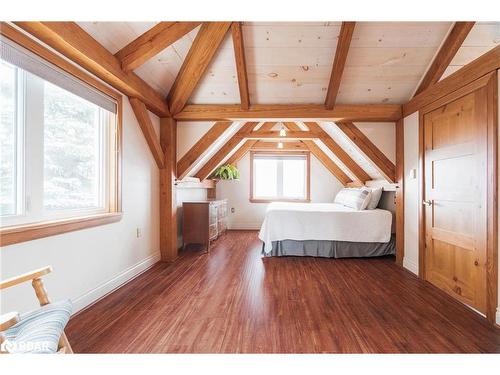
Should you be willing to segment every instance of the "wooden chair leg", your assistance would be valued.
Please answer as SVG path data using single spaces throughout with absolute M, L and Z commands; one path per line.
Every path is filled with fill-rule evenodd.
M 66 332 L 63 332 L 60 338 L 59 343 L 59 348 L 64 348 L 64 353 L 68 354 L 72 354 L 74 353 L 70 344 L 65 333 Z
M 37 297 L 41 307 L 50 303 L 48 295 L 41 278 L 36 278 L 32 280 L 32 285 L 35 291 Z M 59 352 L 60 353 L 72 354 L 73 351 L 64 331 L 60 338 L 58 346 Z
M 35 293 L 39 301 L 40 305 L 41 307 L 50 303 L 47 292 L 46 291 L 43 282 L 41 278 L 36 278 L 32 280 L 32 285 L 35 291 Z

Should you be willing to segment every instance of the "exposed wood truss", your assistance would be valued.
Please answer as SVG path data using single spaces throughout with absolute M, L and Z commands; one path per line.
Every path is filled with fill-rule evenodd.
M 257 144 L 260 142 L 257 140 L 248 140 L 244 142 L 239 149 L 235 151 L 227 161 L 226 164 L 236 165 L 241 158 L 248 152 Z M 259 130 L 264 131 L 270 131 L 276 123 L 274 122 L 265 122 L 259 129 Z M 272 144 L 274 143 L 270 142 L 268 143 Z
M 173 116 L 179 121 L 239 121 L 243 120 L 254 121 L 273 121 L 310 121 L 318 119 L 332 121 L 370 121 L 379 122 L 396 121 L 401 118 L 401 106 L 389 104 L 336 105 L 333 110 L 328 110 L 322 105 L 309 104 L 257 105 L 251 105 L 248 110 L 241 109 L 240 105 L 200 105 L 193 104 L 185 106 L 183 110 Z
M 240 22 L 233 22 L 231 26 L 232 35 L 234 50 L 236 64 L 236 68 L 238 77 L 238 82 L 240 95 L 241 109 L 248 110 L 250 105 L 247 73 L 245 55 L 243 38 L 241 24 Z
M 251 150 L 258 151 L 274 151 L 278 150 L 278 142 L 257 141 L 251 148 Z M 299 151 L 309 150 L 308 149 L 305 144 L 301 141 L 292 141 L 288 142 L 282 142 L 283 148 L 279 150 L 292 151 L 294 150 Z
M 150 150 L 157 164 L 160 169 L 164 168 L 165 162 L 165 156 L 160 143 L 156 134 L 152 123 L 145 105 L 138 99 L 134 98 L 130 98 L 130 103 Z
M 292 139 L 296 140 L 305 139 L 315 139 L 320 137 L 319 133 L 312 131 L 288 131 L 285 136 L 280 136 L 279 131 L 267 131 L 257 130 L 259 131 L 247 132 L 241 134 L 244 138 L 251 139 L 264 139 L 283 140 L 288 139 L 288 140 Z
M 196 37 L 170 91 L 169 96 L 170 109 L 173 114 L 180 112 L 184 107 L 210 63 L 232 22 L 210 22 L 203 24 Z
M 232 122 L 216 122 L 191 148 L 177 163 L 177 177 L 180 179 L 184 178 L 191 170 L 194 167 L 195 163 L 224 132 L 231 126 Z
M 477 59 L 466 65 L 456 72 L 436 83 L 416 96 L 403 106 L 403 115 L 407 116 L 422 108 L 428 104 L 433 102 L 462 87 L 500 68 L 500 46 L 497 46 Z
M 127 72 L 135 69 L 172 44 L 198 26 L 201 22 L 161 22 L 118 51 L 115 55 L 120 61 L 123 70 Z
M 372 143 L 365 134 L 363 134 L 352 122 L 337 122 L 336 124 L 342 131 L 361 151 L 374 165 L 384 178 L 391 183 L 395 181 L 395 165 L 379 150 L 377 146 Z
M 329 134 L 324 131 L 317 123 L 313 122 L 307 122 L 306 125 L 310 130 L 320 134 L 320 141 L 324 143 L 333 153 L 345 166 L 355 177 L 355 183 L 364 185 L 366 181 L 371 180 L 371 177 L 350 157 L 346 151 L 331 138 Z
M 343 22 L 341 28 L 339 36 L 333 65 L 325 103 L 326 108 L 330 110 L 334 108 L 342 77 L 351 41 L 355 26 L 355 22 Z
M 332 174 L 345 186 L 352 181 L 350 177 L 318 146 L 313 140 L 303 140 L 302 143 Z M 292 122 L 286 122 L 285 125 L 289 130 L 295 131 L 299 131 L 300 127 L 296 123 Z
M 415 95 L 417 95 L 439 81 L 444 72 L 451 62 L 472 28 L 476 22 L 456 22 L 451 31 L 438 52 L 416 91 Z
M 208 177 L 212 171 L 220 165 L 228 154 L 233 153 L 225 163 L 235 165 L 249 150 L 262 150 L 266 151 L 270 150 L 277 151 L 277 142 L 269 142 L 259 141 L 262 139 L 283 140 L 283 150 L 302 150 L 306 149 L 313 153 L 325 166 L 343 185 L 352 184 L 359 185 L 371 179 L 369 175 L 351 159 L 347 153 L 316 123 L 305 123 L 310 129 L 304 131 L 296 124 L 292 122 L 285 122 L 284 125 L 288 130 L 286 136 L 279 136 L 279 132 L 269 130 L 276 124 L 272 122 L 265 123 L 259 130 L 253 130 L 258 123 L 251 122 L 244 125 L 234 136 L 230 138 L 212 158 L 204 165 L 196 175 L 199 179 L 204 179 Z M 353 182 L 351 178 L 312 140 L 317 139 L 322 141 L 356 177 L 356 181 Z M 290 141 L 291 139 L 296 140 L 303 140 L 296 142 Z M 243 139 L 247 141 L 242 144 Z
M 220 163 L 245 139 L 245 138 L 241 135 L 250 131 L 259 124 L 256 122 L 248 122 L 243 125 L 242 128 L 225 143 L 196 174 L 195 176 L 201 180 L 207 178 Z
M 161 117 L 170 116 L 168 106 L 162 95 L 156 91 L 140 78 L 132 72 L 124 72 L 121 68 L 120 61 L 74 22 L 16 22 L 15 24 L 87 70 L 128 96 L 140 99 L 146 106 L 150 110 Z

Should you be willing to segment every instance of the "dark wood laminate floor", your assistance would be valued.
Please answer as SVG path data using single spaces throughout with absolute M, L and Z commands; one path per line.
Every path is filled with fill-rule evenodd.
M 483 319 L 436 288 L 400 268 L 389 258 L 364 259 L 260 258 L 261 244 L 255 231 L 232 231 L 217 241 L 209 256 L 188 252 L 172 265 L 159 263 L 145 273 L 73 318 L 68 325 L 67 333 L 75 352 L 107 353 L 136 352 L 255 353 L 355 353 L 500 352 L 500 330 L 491 326 Z

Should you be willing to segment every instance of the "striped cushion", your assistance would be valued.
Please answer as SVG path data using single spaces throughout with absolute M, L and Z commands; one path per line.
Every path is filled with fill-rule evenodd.
M 367 206 L 370 201 L 371 197 L 371 193 L 369 189 L 365 188 L 344 188 L 339 191 L 335 198 L 334 202 L 357 210 L 364 210 Z
M 6 340 L 2 343 L 3 349 L 11 353 L 53 353 L 57 352 L 59 339 L 70 317 L 72 310 L 72 304 L 70 300 L 65 300 L 59 302 L 48 304 L 34 311 L 21 315 L 19 322 L 2 333 Z

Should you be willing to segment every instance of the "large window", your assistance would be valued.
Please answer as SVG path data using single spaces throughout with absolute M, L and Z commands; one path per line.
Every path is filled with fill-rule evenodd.
M 309 201 L 309 153 L 277 153 L 275 154 L 251 152 L 251 194 L 250 199 L 255 202 L 264 201 Z
M 2 40 L 1 44 L 0 67 L 0 215 L 2 227 L 8 227 L 71 218 L 85 217 L 117 211 L 116 196 L 118 160 L 117 156 L 117 101 L 43 60 L 16 44 Z

